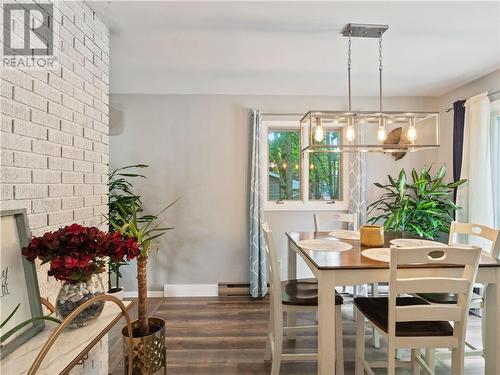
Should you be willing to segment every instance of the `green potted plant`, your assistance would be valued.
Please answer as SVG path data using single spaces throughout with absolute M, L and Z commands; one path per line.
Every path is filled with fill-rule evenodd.
M 423 167 L 419 174 L 414 168 L 411 174 L 412 182 L 409 181 L 404 169 L 401 170 L 398 177 L 394 178 L 389 175 L 387 184 L 374 183 L 379 188 L 384 192 L 379 199 L 368 206 L 368 214 L 375 213 L 367 222 L 374 223 L 384 219 L 384 229 L 405 235 L 416 236 L 428 239 L 433 239 L 444 233 L 448 233 L 453 216 L 453 212 L 460 209 L 450 198 L 451 195 L 456 188 L 467 181 L 461 180 L 449 183 L 445 183 L 446 167 L 442 164 L 435 176 L 431 176 L 431 167 Z
M 132 322 L 133 334 L 132 340 L 129 340 L 126 327 L 122 331 L 124 346 L 129 354 L 126 360 L 132 360 L 134 373 L 143 374 L 153 374 L 165 365 L 165 320 L 155 317 L 148 317 L 147 310 L 147 264 L 150 253 L 156 245 L 154 240 L 174 228 L 161 226 L 165 219 L 163 214 L 177 201 L 173 201 L 156 215 L 147 215 L 139 216 L 137 204 L 130 206 L 131 215 L 128 219 L 124 216 L 130 212 L 119 203 L 117 203 L 118 214 L 115 218 L 108 218 L 110 224 L 125 238 L 132 238 L 136 240 L 140 250 L 137 260 L 138 300 L 138 319 Z M 133 346 L 129 347 L 131 341 Z
M 141 197 L 133 192 L 133 188 L 130 179 L 141 178 L 145 178 L 144 175 L 134 172 L 134 170 L 149 167 L 145 164 L 134 164 L 115 169 L 109 174 L 108 183 L 109 196 L 108 207 L 108 214 L 115 224 L 122 225 L 130 220 L 133 207 L 137 212 L 142 212 L 142 206 Z M 129 263 L 124 259 L 115 260 L 111 257 L 108 262 L 108 289 L 107 293 L 115 296 L 120 299 L 123 299 L 123 287 L 120 286 L 120 280 L 122 276 L 120 269 Z M 109 223 L 109 231 L 114 233 L 115 227 Z M 121 221 L 118 215 L 122 215 L 125 221 Z M 118 207 L 119 205 L 121 208 L 121 213 Z

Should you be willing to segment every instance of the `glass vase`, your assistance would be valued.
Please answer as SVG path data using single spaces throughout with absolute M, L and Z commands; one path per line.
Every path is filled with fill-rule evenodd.
M 68 282 L 64 282 L 58 294 L 56 302 L 56 314 L 58 319 L 63 320 L 81 305 L 93 297 L 104 294 L 105 292 L 100 276 L 94 273 L 88 281 Z M 103 309 L 105 301 L 98 301 L 90 305 L 81 312 L 68 326 L 72 328 L 76 328 L 86 326 L 88 321 L 95 319 L 100 315 Z

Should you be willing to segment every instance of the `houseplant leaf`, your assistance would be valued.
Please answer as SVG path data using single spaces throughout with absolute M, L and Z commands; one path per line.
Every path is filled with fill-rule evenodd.
M 431 167 L 423 167 L 419 173 L 415 170 L 411 170 L 412 180 L 410 184 L 403 168 L 396 179 L 388 175 L 389 184 L 385 185 L 380 183 L 374 185 L 383 191 L 379 199 L 368 205 L 368 213 L 376 215 L 369 219 L 370 224 L 380 221 L 384 221 L 384 229 L 405 232 L 427 238 L 433 238 L 440 232 L 448 232 L 452 218 L 451 212 L 460 209 L 450 198 L 451 194 L 455 188 L 467 181 L 463 180 L 450 183 L 444 182 L 447 168 L 443 165 L 433 177 L 430 173 Z

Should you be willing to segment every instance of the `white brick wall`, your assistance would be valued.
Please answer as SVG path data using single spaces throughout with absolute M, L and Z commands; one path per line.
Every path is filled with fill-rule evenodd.
M 109 30 L 96 16 L 89 6 L 82 2 L 51 1 L 59 9 L 59 16 L 53 20 L 57 25 L 58 43 L 55 47 L 61 64 L 55 71 L 2 70 L 0 85 L 1 119 L 0 143 L 1 149 L 0 170 L 1 192 L 0 209 L 27 208 L 31 231 L 35 236 L 75 222 L 85 225 L 98 225 L 104 229 L 102 213 L 107 212 L 108 135 Z M 96 374 L 107 374 L 107 339 L 103 341 L 75 373 Z M 41 295 L 54 302 L 61 284 L 47 277 L 47 265 L 38 268 Z M 34 2 L 29 0 L 18 0 L 19 3 Z

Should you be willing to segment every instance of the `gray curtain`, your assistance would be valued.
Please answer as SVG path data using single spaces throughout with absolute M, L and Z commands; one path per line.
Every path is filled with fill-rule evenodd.
M 257 110 L 252 110 L 250 116 L 251 138 L 250 171 L 249 222 L 249 273 L 250 293 L 252 297 L 257 298 L 265 296 L 267 292 L 267 273 L 265 245 L 261 224 L 263 223 L 264 209 L 264 196 L 263 185 L 262 166 L 265 161 L 263 160 L 264 134 L 262 134 L 261 113 Z

